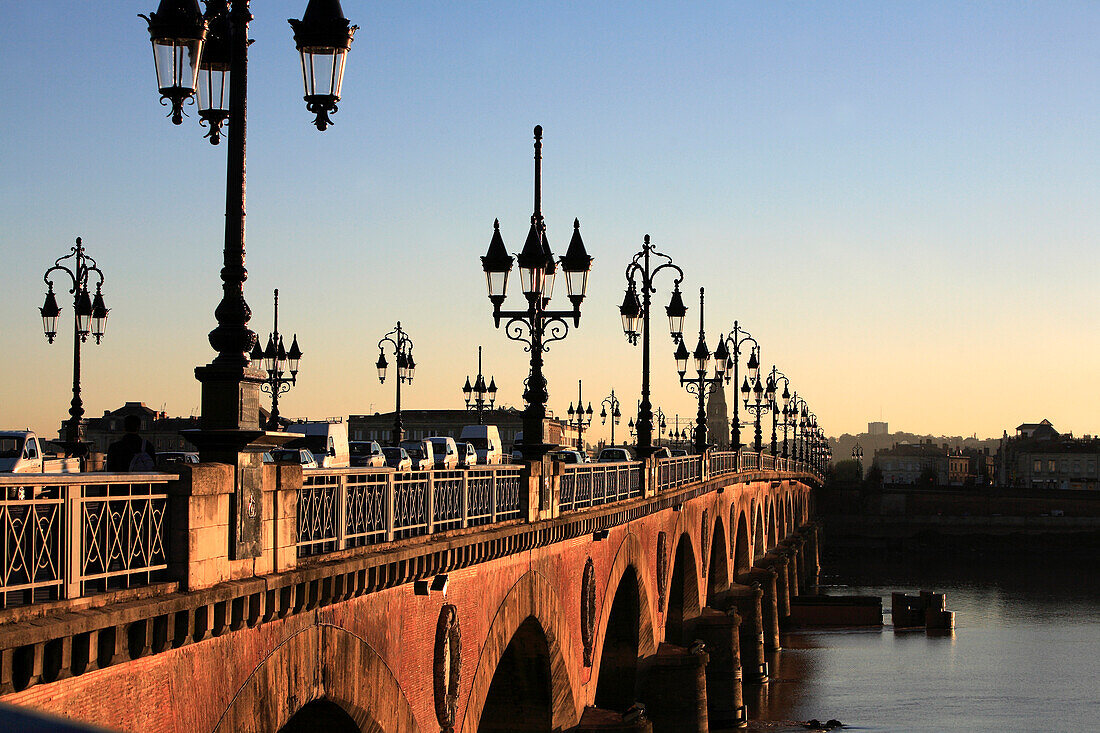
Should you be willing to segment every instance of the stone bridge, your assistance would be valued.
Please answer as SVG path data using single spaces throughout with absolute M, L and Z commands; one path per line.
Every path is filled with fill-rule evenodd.
M 743 725 L 742 682 L 766 682 L 766 649 L 778 649 L 778 627 L 792 595 L 816 582 L 818 534 L 811 520 L 819 474 L 801 463 L 745 451 L 628 463 L 569 466 L 548 462 L 407 474 L 381 469 L 302 470 L 295 466 L 264 466 L 260 557 L 233 560 L 234 467 L 222 464 L 182 465 L 180 474 L 1 477 L 5 575 L 0 592 L 0 702 L 30 707 L 91 724 L 131 731 L 448 731 L 693 730 Z

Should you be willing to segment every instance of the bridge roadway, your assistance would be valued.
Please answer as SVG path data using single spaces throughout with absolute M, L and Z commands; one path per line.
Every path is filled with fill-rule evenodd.
M 757 453 L 714 453 L 634 463 L 569 466 L 547 463 L 401 475 L 384 468 L 303 471 L 294 465 L 263 468 L 262 551 L 257 558 L 232 560 L 234 467 L 222 464 L 183 466 L 180 474 L 1 477 L 0 520 L 12 538 L 5 546 L 0 627 L 0 702 L 27 706 L 85 722 L 130 731 L 533 731 L 596 730 L 708 730 L 745 724 L 741 682 L 766 683 L 765 649 L 778 649 L 778 624 L 789 611 L 788 598 L 816 581 L 818 531 L 811 519 L 820 476 L 807 466 Z

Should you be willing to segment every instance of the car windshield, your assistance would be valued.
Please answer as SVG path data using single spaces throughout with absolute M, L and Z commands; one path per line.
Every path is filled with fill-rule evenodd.
M 371 454 L 371 443 L 349 442 L 349 453 L 354 456 L 363 456 Z
M 382 449 L 385 456 L 388 457 L 399 457 L 401 454 L 401 448 L 394 448 L 388 447 Z
M 486 449 L 488 446 L 488 440 L 483 437 L 471 437 L 466 440 L 470 443 L 477 449 Z
M 297 450 L 285 449 L 287 450 L 275 450 L 271 452 L 273 459 L 277 461 L 299 461 L 299 451 Z
M 20 458 L 23 444 L 22 437 L 0 436 L 0 458 Z

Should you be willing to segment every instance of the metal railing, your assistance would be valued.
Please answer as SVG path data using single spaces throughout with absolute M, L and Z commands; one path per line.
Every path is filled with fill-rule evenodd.
M 701 467 L 702 457 L 698 455 L 676 457 L 659 459 L 657 466 L 657 491 L 663 491 L 675 488 L 701 479 Z
M 297 551 L 299 558 L 446 530 L 520 518 L 522 465 L 498 465 L 459 470 L 398 472 L 388 468 L 342 468 L 305 470 L 298 498 Z
M 642 493 L 642 476 L 644 463 L 636 461 L 583 464 L 573 464 L 564 466 L 560 485 L 559 511 L 570 511 L 627 499 L 640 497 Z
M 709 454 L 709 462 L 708 471 L 710 476 L 719 476 L 738 472 L 739 468 L 739 451 L 714 451 Z
M 176 476 L 164 474 L 40 474 L 0 476 L 0 529 L 2 533 L 0 573 L 0 608 L 63 599 L 145 584 L 160 579 L 167 566 L 167 483 Z

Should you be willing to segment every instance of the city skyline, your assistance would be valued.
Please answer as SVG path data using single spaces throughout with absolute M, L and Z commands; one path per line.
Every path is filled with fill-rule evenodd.
M 285 18 L 300 14 L 298 1 L 255 7 L 250 93 L 247 295 L 257 333 L 270 331 L 272 289 L 281 289 L 280 330 L 298 335 L 304 354 L 298 387 L 283 399 L 283 414 L 319 417 L 393 410 L 392 384 L 377 384 L 376 341 L 399 319 L 416 340 L 417 380 L 402 396 L 407 409 L 462 406 L 461 386 L 484 346 L 484 374 L 496 377 L 501 403 L 519 406 L 527 356 L 493 327 L 480 263 L 497 217 L 510 252 L 521 248 L 531 208 L 531 127 L 544 125 L 544 209 L 555 254 L 563 255 L 574 216 L 595 259 L 581 327 L 546 355 L 551 410 L 564 415 L 578 377 L 595 402 L 614 388 L 628 420 L 638 397 L 641 353 L 623 338 L 618 313 L 625 267 L 647 233 L 685 269 L 686 339 L 692 344 L 698 327 L 697 288 L 707 287 L 707 343 L 738 320 L 761 342 L 763 365 L 778 364 L 832 435 L 862 432 L 876 414 L 911 432 L 995 437 L 1021 423 L 1048 418 L 1064 432 L 1096 433 L 1095 334 L 1100 319 L 1087 296 L 1100 226 L 1094 208 L 1098 65 L 1090 32 L 1100 12 L 1094 5 L 747 7 L 659 5 L 654 8 L 543 6 L 532 45 L 529 14 L 508 5 L 383 9 L 345 3 L 357 33 L 334 126 L 319 135 L 302 106 L 297 58 Z M 225 147 L 208 146 L 193 115 L 174 128 L 157 100 L 142 13 L 156 3 L 125 2 L 103 9 L 47 1 L 14 9 L 2 36 L 13 70 L 2 83 L 8 99 L 34 99 L 33 124 L 6 122 L 10 148 L 0 178 L 6 259 L 0 348 L 21 356 L 2 393 L 6 423 L 53 434 L 69 406 L 71 304 L 63 301 L 58 344 L 48 346 L 40 331 L 41 273 L 80 236 L 103 270 L 110 315 L 104 345 L 84 350 L 84 400 L 89 418 L 137 399 L 175 415 L 197 414 L 199 387 L 192 370 L 213 356 L 206 340 L 220 290 Z M 671 344 L 658 313 L 653 350 L 653 401 L 671 415 L 694 416 L 693 399 L 677 385 Z M 659 282 L 655 303 L 667 302 L 669 282 Z M 610 432 L 594 420 L 594 439 Z

